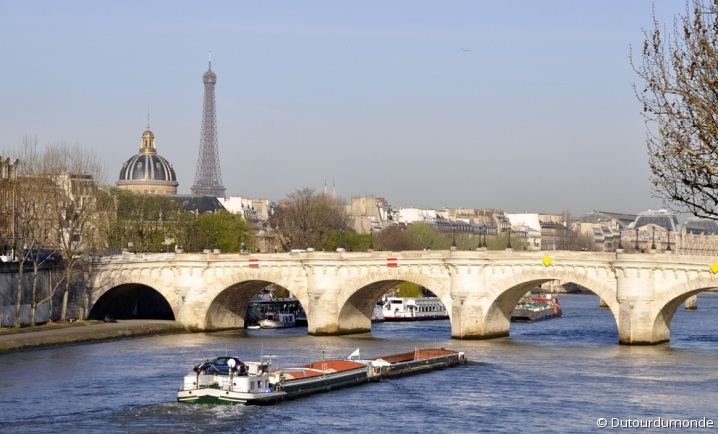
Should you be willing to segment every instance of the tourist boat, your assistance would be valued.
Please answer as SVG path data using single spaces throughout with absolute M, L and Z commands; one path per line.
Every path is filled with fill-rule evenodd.
M 382 305 L 381 305 L 376 304 L 374 308 L 372 313 L 371 322 L 373 323 L 384 322 L 385 320 L 382 308 Z
M 239 362 L 241 366 L 236 363 L 237 358 L 227 358 L 228 369 L 211 370 L 202 368 L 208 363 L 197 367 L 185 376 L 182 388 L 178 390 L 177 400 L 182 403 L 227 404 L 267 404 L 308 395 L 404 375 L 420 373 L 464 364 L 466 360 L 464 353 L 441 349 L 427 349 L 370 359 L 362 359 L 358 349 L 346 359 L 323 360 L 302 366 L 270 370 L 271 360 L 263 362 Z
M 382 300 L 384 321 L 405 321 L 450 319 L 448 313 L 438 297 L 422 297 L 416 298 L 402 297 L 384 297 Z
M 518 322 L 533 322 L 562 316 L 562 310 L 558 299 L 549 294 L 540 294 L 534 297 L 526 296 L 521 299 L 512 312 L 511 321 Z
M 262 315 L 262 319 L 259 320 L 258 325 L 263 329 L 272 329 L 294 327 L 296 326 L 295 316 L 293 313 L 285 312 L 270 312 Z
M 295 314 L 295 321 L 300 315 L 302 307 L 298 299 L 292 295 L 288 297 L 277 297 L 273 291 L 269 289 L 263 289 L 260 293 L 253 298 L 247 308 L 245 315 L 245 324 L 250 325 L 256 325 L 267 313 L 274 312 L 289 312 Z M 299 321 L 296 321 L 297 325 L 300 325 Z
M 295 318 L 295 322 L 297 326 L 307 326 L 308 322 L 305 310 L 301 307 L 299 311 L 296 315 Z

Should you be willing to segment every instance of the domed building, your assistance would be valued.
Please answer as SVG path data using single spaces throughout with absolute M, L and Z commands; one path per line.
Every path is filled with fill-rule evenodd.
M 178 184 L 174 170 L 170 163 L 156 152 L 154 135 L 148 126 L 142 137 L 142 143 L 138 154 L 132 157 L 124 163 L 120 172 L 119 179 L 115 184 L 120 188 L 148 194 L 176 195 Z

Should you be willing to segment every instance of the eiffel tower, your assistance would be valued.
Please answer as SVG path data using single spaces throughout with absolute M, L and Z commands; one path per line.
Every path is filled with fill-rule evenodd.
M 211 51 L 209 57 L 209 69 L 203 74 L 204 90 L 204 101 L 199 154 L 194 184 L 191 188 L 192 195 L 202 195 L 220 197 L 225 197 L 225 189 L 223 185 L 220 166 L 217 133 L 215 99 L 215 88 L 217 76 L 211 69 Z

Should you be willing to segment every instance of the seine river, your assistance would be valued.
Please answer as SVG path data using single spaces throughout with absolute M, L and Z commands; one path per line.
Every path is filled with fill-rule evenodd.
M 320 432 L 573 432 L 598 431 L 597 418 L 641 418 L 718 419 L 718 294 L 701 294 L 697 312 L 680 309 L 673 321 L 671 343 L 652 347 L 618 346 L 615 322 L 609 310 L 599 308 L 598 297 L 585 295 L 560 296 L 564 317 L 532 324 L 511 324 L 511 338 L 482 341 L 451 341 L 449 321 L 375 324 L 371 334 L 343 337 L 311 337 L 301 328 L 278 331 L 245 331 L 165 336 L 24 352 L 0 356 L 0 432 L 159 432 L 166 433 L 207 432 L 309 433 Z M 282 367 L 320 359 L 323 350 L 330 357 L 345 357 L 358 347 L 364 356 L 377 356 L 413 350 L 415 346 L 424 348 L 438 346 L 466 352 L 471 363 L 462 367 L 340 390 L 265 407 L 194 406 L 176 403 L 176 390 L 193 364 L 227 353 L 248 360 L 257 360 L 261 352 L 274 354 Z

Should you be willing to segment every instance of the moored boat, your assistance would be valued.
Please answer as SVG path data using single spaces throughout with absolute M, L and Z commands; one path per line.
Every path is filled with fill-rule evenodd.
M 285 312 L 271 312 L 263 315 L 262 319 L 259 320 L 258 324 L 261 328 L 266 329 L 272 329 L 294 327 L 296 326 L 295 316 L 293 313 Z
M 256 296 L 251 301 L 247 308 L 245 316 L 245 322 L 246 326 L 258 324 L 261 319 L 268 313 L 287 312 L 295 314 L 295 319 L 298 319 L 303 309 L 297 298 L 290 294 L 289 297 L 277 297 L 273 291 L 268 289 L 264 289 Z M 298 321 L 295 325 L 301 325 Z
M 382 300 L 384 321 L 406 321 L 429 320 L 436 320 L 449 319 L 448 312 L 438 297 L 385 297 Z
M 383 312 L 382 307 L 381 305 L 375 305 L 372 313 L 371 322 L 373 323 L 384 322 L 385 320 Z
M 296 314 L 295 319 L 296 326 L 307 326 L 308 322 L 305 310 L 302 307 L 299 312 Z

